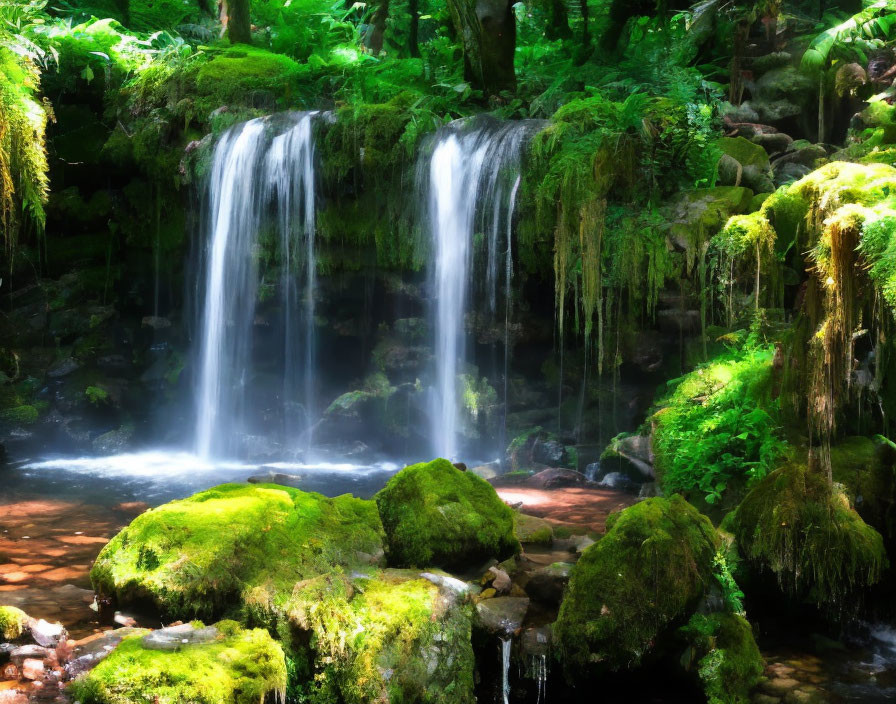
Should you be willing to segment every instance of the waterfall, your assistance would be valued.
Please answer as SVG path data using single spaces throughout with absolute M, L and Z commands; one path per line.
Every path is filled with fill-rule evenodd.
M 314 113 L 297 113 L 248 121 L 227 130 L 215 147 L 209 183 L 203 231 L 207 233 L 203 261 L 204 302 L 201 308 L 195 441 L 196 454 L 204 458 L 233 452 L 240 436 L 246 432 L 244 401 L 251 379 L 252 334 L 257 302 L 259 235 L 263 227 L 274 227 L 279 237 L 284 367 L 283 380 L 283 434 L 286 439 L 295 438 L 312 423 L 314 411 L 313 367 L 314 363 L 314 186 L 312 124 Z M 303 270 L 303 330 L 297 331 L 294 323 L 299 309 L 298 273 Z M 276 216 L 268 223 L 271 208 Z
M 511 655 L 512 638 L 501 639 L 502 657 L 502 696 L 503 704 L 509 704 L 510 698 L 510 686 L 509 675 Z
M 434 265 L 432 275 L 435 381 L 431 401 L 431 435 L 434 454 L 456 460 L 460 451 L 461 417 L 460 375 L 466 372 L 468 340 L 466 322 L 473 278 L 480 284 L 490 322 L 503 325 L 505 404 L 511 309 L 513 215 L 521 178 L 522 147 L 539 121 L 523 121 L 502 123 L 486 117 L 471 122 L 451 125 L 436 134 L 430 157 L 421 167 L 421 179 L 428 187 L 429 228 L 433 246 Z M 499 292 L 504 295 L 504 309 L 501 315 L 498 310 Z

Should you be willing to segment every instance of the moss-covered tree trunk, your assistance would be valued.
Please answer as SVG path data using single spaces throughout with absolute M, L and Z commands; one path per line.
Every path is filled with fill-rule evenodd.
M 504 90 L 513 90 L 515 86 L 514 58 L 516 42 L 516 27 L 513 6 L 510 0 L 449 0 L 449 6 L 453 22 L 464 49 L 465 77 L 475 88 L 483 90 L 487 94 L 494 94 Z
M 251 44 L 250 0 L 223 0 L 223 7 L 226 14 L 227 32 L 229 40 L 233 43 L 238 43 Z

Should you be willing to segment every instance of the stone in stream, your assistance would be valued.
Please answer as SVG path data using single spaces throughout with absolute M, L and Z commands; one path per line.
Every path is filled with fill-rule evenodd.
M 560 603 L 569 580 L 572 565 L 564 562 L 557 562 L 538 570 L 531 575 L 525 586 L 527 594 L 535 600 L 543 603 L 555 605 Z
M 521 628 L 530 604 L 530 599 L 523 597 L 496 597 L 481 601 L 476 604 L 475 625 L 490 634 L 506 637 L 515 633 Z
M 23 661 L 21 669 L 21 676 L 27 680 L 39 680 L 43 678 L 45 671 L 44 661 L 40 659 L 27 659 Z
M 19 646 L 10 652 L 10 661 L 17 666 L 21 667 L 25 660 L 32 659 L 47 659 L 50 655 L 50 650 L 41 646 L 33 644 Z
M 559 468 L 550 468 L 539 472 L 527 479 L 525 483 L 530 486 L 543 489 L 548 489 L 558 487 L 565 487 L 582 485 L 586 483 L 584 475 L 574 470 Z
M 153 631 L 144 637 L 142 644 L 145 649 L 152 650 L 174 651 L 184 646 L 212 642 L 219 636 L 218 630 L 213 626 L 198 628 L 189 623 L 170 627 Z
M 99 634 L 95 634 L 74 643 L 74 653 L 75 657 L 65 664 L 64 669 L 66 675 L 69 679 L 73 679 L 84 672 L 88 671 L 104 658 L 126 637 L 136 635 L 142 635 L 146 633 L 146 629 L 139 629 L 126 627 L 103 632 Z
M 43 619 L 33 620 L 29 621 L 29 630 L 34 641 L 39 645 L 45 647 L 54 647 L 65 637 L 66 632 L 61 623 L 50 623 Z
M 270 471 L 250 476 L 247 481 L 253 484 L 262 484 L 266 483 L 292 487 L 293 488 L 300 488 L 304 478 L 300 475 L 281 473 Z

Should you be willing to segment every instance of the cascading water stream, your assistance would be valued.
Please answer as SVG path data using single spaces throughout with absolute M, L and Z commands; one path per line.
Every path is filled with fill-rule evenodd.
M 465 328 L 474 271 L 481 283 L 491 322 L 504 325 L 504 392 L 506 409 L 507 365 L 509 361 L 511 304 L 513 215 L 521 178 L 522 147 L 538 122 L 528 121 L 502 123 L 489 119 L 479 119 L 470 124 L 452 125 L 437 134 L 431 154 L 421 169 L 421 177 L 428 187 L 429 226 L 434 251 L 432 316 L 435 341 L 435 381 L 431 404 L 431 434 L 434 454 L 454 459 L 460 454 L 459 439 L 462 427 L 459 385 L 466 366 L 468 341 Z M 498 293 L 503 287 L 505 302 L 503 317 L 498 315 Z M 482 254 L 474 243 L 477 233 L 482 233 Z
M 204 259 L 204 302 L 201 314 L 195 450 L 202 459 L 232 453 L 244 428 L 242 407 L 251 373 L 252 330 L 255 314 L 258 277 L 257 251 L 259 235 L 272 203 L 277 214 L 273 221 L 280 240 L 284 380 L 283 395 L 284 438 L 295 438 L 310 426 L 314 411 L 313 365 L 314 265 L 314 187 L 312 121 L 315 113 L 289 114 L 286 129 L 277 134 L 282 118 L 258 118 L 229 129 L 216 145 L 210 178 L 204 231 L 209 232 Z M 298 309 L 297 262 L 304 267 L 304 325 L 302 342 L 297 341 L 294 321 Z M 299 393 L 298 369 L 304 378 L 304 394 Z M 298 359 L 300 349 L 304 363 Z
M 501 691 L 503 704 L 510 704 L 510 681 L 509 676 L 511 657 L 512 638 L 508 637 L 501 639 L 502 657 L 502 686 Z

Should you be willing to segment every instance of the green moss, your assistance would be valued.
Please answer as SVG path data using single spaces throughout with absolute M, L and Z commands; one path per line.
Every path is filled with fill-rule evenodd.
M 410 571 L 386 570 L 338 582 L 317 580 L 296 593 L 289 606 L 292 619 L 312 634 L 315 676 L 306 691 L 307 700 L 316 703 L 336 700 L 350 704 L 378 701 L 401 702 L 464 703 L 473 701 L 473 655 L 471 641 L 471 607 L 461 596 L 444 593 L 433 583 Z
M 823 473 L 817 469 L 811 471 L 801 464 L 790 462 L 761 481 L 749 492 L 737 510 L 733 525 L 742 554 L 758 569 L 772 571 L 786 592 L 819 605 L 845 605 L 844 600 L 856 591 L 878 582 L 882 571 L 888 564 L 882 538 L 878 532 L 866 524 L 850 506 L 846 497 L 830 485 Z
M 490 484 L 471 473 L 458 470 L 446 459 L 437 459 L 427 463 L 421 463 L 407 467 L 394 476 L 375 497 L 387 538 L 387 556 L 392 566 L 418 566 L 439 565 L 447 568 L 462 567 L 480 563 L 489 558 L 503 559 L 519 551 L 519 544 L 513 534 L 513 513 L 498 496 Z
M 0 410 L 0 420 L 4 421 L 8 423 L 29 425 L 34 423 L 38 420 L 39 412 L 37 408 L 33 405 L 21 405 Z
M 0 606 L 0 635 L 4 641 L 11 641 L 17 639 L 24 633 L 25 627 L 29 619 L 28 615 L 24 611 L 12 606 Z
M 740 614 L 726 613 L 695 614 L 680 632 L 689 644 L 682 661 L 696 668 L 709 704 L 749 704 L 751 691 L 759 681 L 764 669 L 764 663 L 756 643 L 749 623 Z
M 772 393 L 772 375 L 773 347 L 761 347 L 754 349 L 730 350 L 674 382 L 674 390 L 660 402 L 661 409 L 653 415 L 653 445 L 657 475 L 665 491 L 700 491 L 710 503 L 717 503 L 729 487 L 739 490 L 766 475 L 774 466 L 784 447 L 780 434 L 776 402 Z
M 519 512 L 514 512 L 514 534 L 521 544 L 529 544 L 549 546 L 553 543 L 554 531 L 551 525 L 545 520 Z
M 240 45 L 225 50 L 201 66 L 196 77 L 196 86 L 201 95 L 212 96 L 222 105 L 235 101 L 239 104 L 244 104 L 248 93 L 255 91 L 266 91 L 280 99 L 287 98 L 295 88 L 297 81 L 305 72 L 302 66 L 289 57 L 250 46 Z
M 153 701 L 159 704 L 180 704 L 186 702 L 198 704 L 258 704 L 267 698 L 282 697 L 286 687 L 286 667 L 283 650 L 264 630 L 243 630 L 231 622 L 218 624 L 220 635 L 218 639 L 206 644 L 184 645 L 175 652 L 144 648 L 142 634 L 127 637 L 97 666 L 73 682 L 69 689 L 75 698 L 85 704 L 130 704 L 134 702 Z
M 722 137 L 717 142 L 717 146 L 721 149 L 723 153 L 733 158 L 743 166 L 754 166 L 767 169 L 769 165 L 769 159 L 768 154 L 763 147 L 754 143 L 743 137 Z
M 148 598 L 168 616 L 181 619 L 219 615 L 248 601 L 273 609 L 290 594 L 295 582 L 373 560 L 382 550 L 382 530 L 374 503 L 345 495 L 333 499 L 280 486 L 226 484 L 143 513 L 103 548 L 90 574 L 97 592 L 127 602 Z
M 554 639 L 559 657 L 568 675 L 591 669 L 621 670 L 638 666 L 647 655 L 662 648 L 661 641 L 670 629 L 686 621 L 708 589 L 715 582 L 713 560 L 720 542 L 711 523 L 678 495 L 670 499 L 656 498 L 646 500 L 623 511 L 607 522 L 608 532 L 600 541 L 586 549 L 572 571 L 568 589 L 554 627 Z

